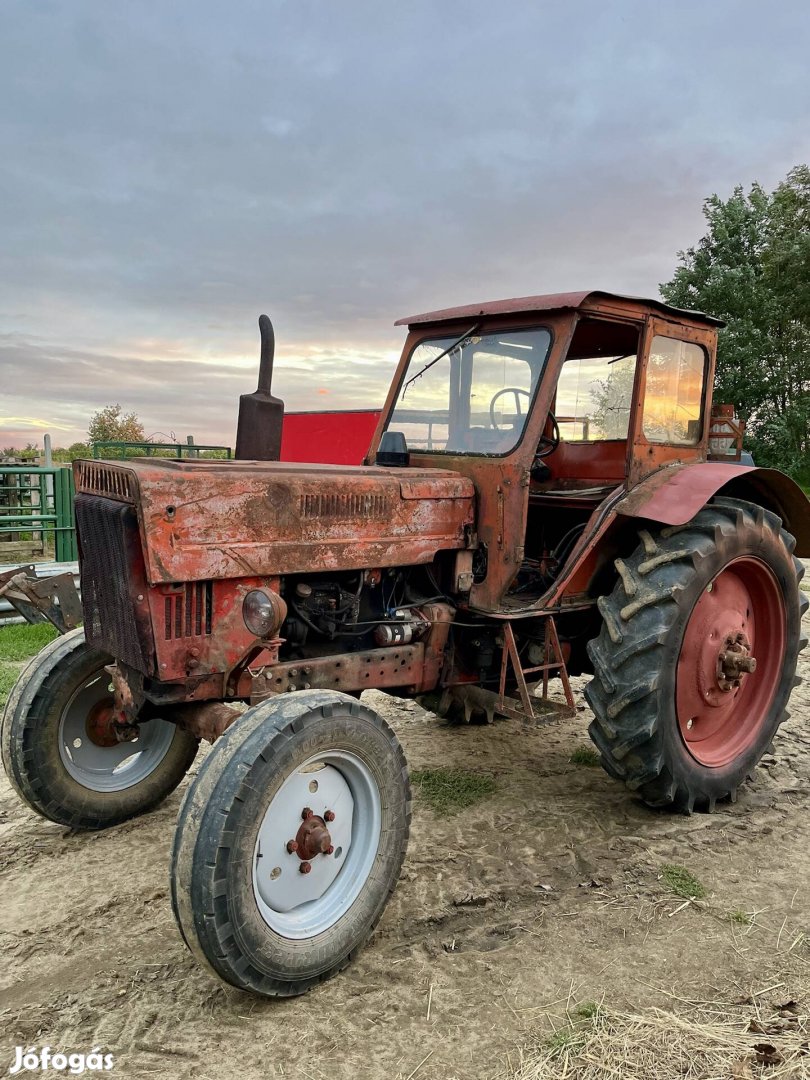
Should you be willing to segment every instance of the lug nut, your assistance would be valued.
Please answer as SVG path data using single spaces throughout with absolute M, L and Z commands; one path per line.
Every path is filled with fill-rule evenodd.
M 324 822 L 332 822 L 335 818 L 335 814 L 332 810 L 327 810 L 324 814 Z
M 299 846 L 297 841 L 293 839 L 288 841 L 286 845 L 286 849 L 288 853 L 292 854 L 297 851 Z
M 307 820 L 313 816 L 313 812 L 311 808 L 305 807 L 303 810 L 301 815 L 303 820 Z
M 310 862 L 302 861 L 299 868 L 300 873 L 305 874 L 310 873 L 312 868 Z

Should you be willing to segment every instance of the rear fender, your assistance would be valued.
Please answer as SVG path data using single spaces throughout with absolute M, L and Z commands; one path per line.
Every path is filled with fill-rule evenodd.
M 687 523 L 715 495 L 720 494 L 753 502 L 777 514 L 782 520 L 784 527 L 797 539 L 795 554 L 810 558 L 810 502 L 798 484 L 779 470 L 715 462 L 703 462 L 667 467 L 651 475 L 636 486 L 613 507 L 615 514 L 674 526 Z

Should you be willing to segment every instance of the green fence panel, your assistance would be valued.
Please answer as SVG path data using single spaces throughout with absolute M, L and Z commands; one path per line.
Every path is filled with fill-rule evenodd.
M 71 468 L 24 466 L 0 466 L 0 562 L 23 561 L 30 556 L 34 558 L 54 559 L 60 562 L 74 562 L 77 558 L 77 546 L 73 505 L 74 484 Z
M 114 441 L 100 441 L 92 445 L 93 459 L 114 458 L 122 458 L 136 456 L 171 456 L 179 459 L 184 457 L 195 459 L 205 452 L 224 453 L 227 459 L 232 459 L 232 448 L 228 446 L 208 444 L 130 442 Z

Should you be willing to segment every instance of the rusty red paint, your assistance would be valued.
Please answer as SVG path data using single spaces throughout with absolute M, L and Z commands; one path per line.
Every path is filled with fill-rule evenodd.
M 676 319 L 686 318 L 716 326 L 724 326 L 723 321 L 704 313 L 675 308 L 658 301 L 594 290 L 575 292 L 538 295 L 507 299 L 438 310 L 402 318 L 395 322 L 396 326 L 404 325 L 411 326 L 444 322 L 453 322 L 464 319 L 509 315 L 523 313 L 581 309 L 586 307 L 601 308 L 615 300 L 622 304 L 629 302 L 660 311 Z
M 96 703 L 90 711 L 86 719 L 85 728 L 86 733 L 91 742 L 100 747 L 111 747 L 117 745 L 120 740 L 114 729 L 114 723 L 117 716 L 112 697 L 108 701 L 102 700 Z
M 149 609 L 154 633 L 157 673 L 164 680 L 180 677 L 197 676 L 225 670 L 254 647 L 256 638 L 246 626 L 242 614 L 242 603 L 247 593 L 255 589 L 278 589 L 277 578 L 239 577 L 202 583 L 188 582 L 181 585 L 161 584 L 146 587 L 143 594 Z M 199 612 L 195 604 L 201 596 L 204 610 Z M 277 646 L 270 653 L 277 653 Z
M 355 653 L 339 653 L 333 656 L 308 658 L 305 662 L 298 660 L 273 664 L 253 676 L 248 673 L 241 678 L 238 696 L 247 691 L 251 704 L 279 694 L 304 689 L 331 689 L 347 692 L 374 687 L 378 688 L 395 687 L 421 689 L 424 681 L 431 676 L 435 679 L 443 651 L 436 650 L 431 665 L 426 668 L 426 642 L 419 642 L 415 644 L 359 651 Z M 438 632 L 446 634 L 446 623 L 442 623 Z
M 310 861 L 320 854 L 327 854 L 332 846 L 330 834 L 323 818 L 313 814 L 311 810 L 300 826 L 295 838 L 291 843 L 294 847 L 288 844 L 288 850 L 297 854 L 302 861 Z
M 663 467 L 646 477 L 630 491 L 625 493 L 616 507 L 617 513 L 631 517 L 641 517 L 671 525 L 680 524 L 693 516 L 693 512 L 688 512 L 692 504 L 692 492 L 704 491 L 706 495 L 699 495 L 699 506 L 704 505 L 707 497 L 712 494 L 729 478 L 728 467 L 698 463 L 687 465 L 677 463 Z M 682 509 L 686 511 L 686 517 L 681 517 Z
M 687 465 L 676 464 L 664 468 L 644 479 L 617 505 L 617 512 L 626 516 L 647 518 L 668 525 L 678 525 L 690 520 L 701 506 L 722 487 L 735 478 L 753 470 L 748 466 L 704 462 Z
M 677 718 L 682 739 L 692 756 L 707 768 L 722 768 L 752 745 L 760 735 L 781 677 L 786 637 L 786 615 L 781 589 L 771 570 L 757 558 L 743 557 L 730 562 L 700 597 L 691 614 L 684 635 L 677 671 L 676 694 Z
M 466 529 L 473 517 L 473 486 L 465 477 L 446 471 L 294 464 L 278 462 L 221 462 L 135 459 L 124 467 L 107 464 L 108 470 L 129 473 L 129 486 L 138 493 L 139 515 L 149 584 L 267 576 L 323 570 L 380 567 L 431 562 L 437 551 L 464 547 Z M 86 484 L 80 491 L 102 494 L 94 485 Z
M 181 704 L 170 709 L 167 714 L 177 725 L 192 734 L 198 739 L 212 743 L 219 737 L 238 719 L 241 713 L 236 709 L 218 701 L 203 701 L 198 703 Z

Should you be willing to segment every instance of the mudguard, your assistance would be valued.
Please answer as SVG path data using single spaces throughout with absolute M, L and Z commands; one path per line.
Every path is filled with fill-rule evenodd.
M 810 558 L 810 501 L 796 482 L 779 470 L 718 462 L 669 465 L 652 474 L 635 487 L 614 506 L 614 512 L 628 517 L 641 518 L 672 526 L 685 524 L 717 493 L 754 502 L 778 514 L 787 530 L 797 539 L 795 554 Z

